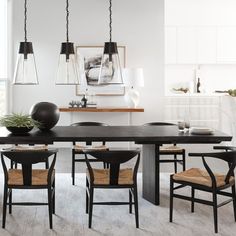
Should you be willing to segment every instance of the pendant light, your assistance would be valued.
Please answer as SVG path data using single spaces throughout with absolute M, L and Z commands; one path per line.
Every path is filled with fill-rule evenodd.
M 80 73 L 74 49 L 74 44 L 71 42 L 69 42 L 69 0 L 66 0 L 66 42 L 61 43 L 61 48 L 57 73 L 56 84 L 59 85 L 72 85 L 79 84 L 80 82 Z
M 98 84 L 103 85 L 101 84 L 107 85 L 111 84 L 115 85 L 119 85 L 123 84 L 122 74 L 119 57 L 118 53 L 117 44 L 116 42 L 112 42 L 112 0 L 109 0 L 109 26 L 110 30 L 109 32 L 110 38 L 109 42 L 105 42 L 103 55 L 102 57 L 101 66 L 99 74 L 99 77 Z
M 24 42 L 20 42 L 19 51 L 19 53 L 17 59 L 16 66 L 14 74 L 13 84 L 18 85 L 34 85 L 38 84 L 38 79 L 37 72 L 36 68 L 32 42 L 28 42 L 27 39 L 27 0 L 25 0 L 24 3 Z

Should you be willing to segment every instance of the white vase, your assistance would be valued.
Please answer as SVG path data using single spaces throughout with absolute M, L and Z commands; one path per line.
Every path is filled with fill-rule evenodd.
M 128 106 L 128 107 L 135 108 L 138 106 L 140 99 L 140 95 L 138 91 L 132 88 L 128 90 L 125 96 L 125 100 Z

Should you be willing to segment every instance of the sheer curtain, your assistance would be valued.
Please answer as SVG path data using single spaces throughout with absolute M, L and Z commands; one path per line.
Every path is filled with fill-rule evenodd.
M 7 86 L 7 77 L 8 79 L 7 68 L 8 61 L 7 54 L 8 50 L 7 39 L 7 31 L 8 33 L 7 26 L 7 1 L 9 0 L 0 0 L 0 116 L 6 114 L 7 110 L 7 95 L 8 91 Z

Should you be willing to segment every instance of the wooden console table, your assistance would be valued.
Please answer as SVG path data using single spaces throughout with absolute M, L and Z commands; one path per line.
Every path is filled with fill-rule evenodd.
M 65 108 L 61 107 L 63 108 L 59 108 L 59 111 L 62 112 L 144 112 L 144 108 L 130 108 L 110 107 L 106 107 L 90 108 Z

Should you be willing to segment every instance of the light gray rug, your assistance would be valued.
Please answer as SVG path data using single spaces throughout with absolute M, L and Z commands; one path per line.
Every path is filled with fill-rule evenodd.
M 161 179 L 161 206 L 155 206 L 144 200 L 141 195 L 141 173 L 139 176 L 139 201 L 140 223 L 140 229 L 135 229 L 135 219 L 134 214 L 128 214 L 128 206 L 94 206 L 93 222 L 92 229 L 88 229 L 87 224 L 88 217 L 85 213 L 85 174 L 77 174 L 76 180 L 77 185 L 72 187 L 70 174 L 56 174 L 56 215 L 53 217 L 54 229 L 50 230 L 49 228 L 47 207 L 29 207 L 17 206 L 13 207 L 12 215 L 7 214 L 6 230 L 0 229 L 0 236 L 11 235 L 37 236 L 40 235 L 87 235 L 92 236 L 99 235 L 116 236 L 148 235 L 163 236 L 172 235 L 176 236 L 207 235 L 214 235 L 213 230 L 213 226 L 212 207 L 196 204 L 195 213 L 190 213 L 190 203 L 176 199 L 174 202 L 174 223 L 168 223 L 169 205 L 169 174 L 162 174 Z M 231 203 L 219 209 L 219 235 L 229 236 L 236 235 L 236 224 L 233 216 L 232 203 Z M 128 200 L 128 192 L 124 190 L 99 190 L 95 192 L 95 200 Z M 30 190 L 16 190 L 13 194 L 13 200 L 19 201 L 22 200 L 46 200 L 46 194 L 41 190 L 34 191 Z M 210 199 L 211 197 L 205 193 L 200 193 L 200 197 L 204 196 Z M 1 174 L 0 179 L 0 186 L 3 186 L 3 177 Z M 0 210 L 2 213 L 2 206 L 0 206 Z M 188 188 L 185 192 L 190 192 Z M 2 190 L 0 196 L 2 200 Z

